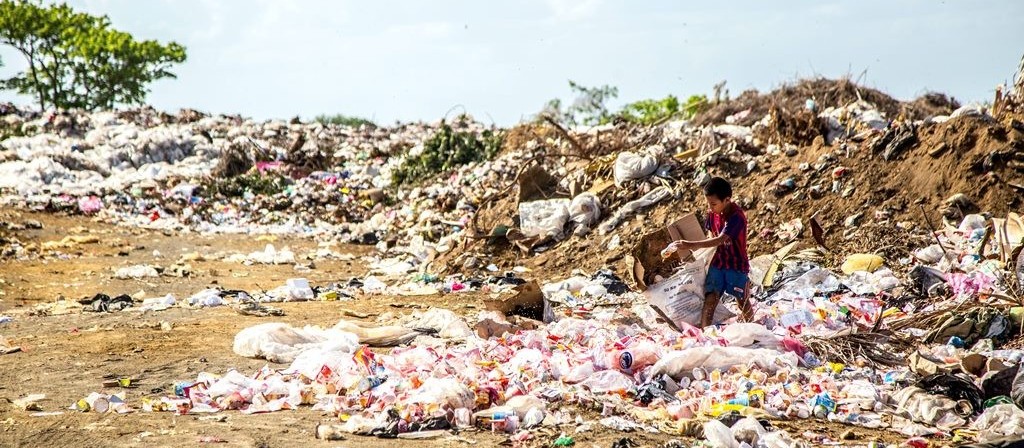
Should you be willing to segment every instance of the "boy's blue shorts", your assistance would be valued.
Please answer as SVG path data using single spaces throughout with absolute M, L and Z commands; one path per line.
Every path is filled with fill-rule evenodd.
M 745 298 L 745 291 L 748 280 L 748 274 L 735 270 L 710 267 L 708 271 L 705 283 L 705 294 L 712 293 L 717 293 L 720 297 L 724 294 L 728 294 L 740 299 Z

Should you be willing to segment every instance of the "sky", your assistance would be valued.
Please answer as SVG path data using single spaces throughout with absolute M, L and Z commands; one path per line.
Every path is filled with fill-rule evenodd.
M 1016 0 L 988 1 L 675 1 L 547 0 L 495 1 L 202 0 L 69 0 L 76 9 L 109 16 L 114 26 L 139 38 L 178 42 L 187 48 L 188 60 L 173 70 L 179 77 L 154 83 L 147 101 L 158 109 L 173 111 L 186 107 L 212 113 L 240 114 L 258 119 L 308 117 L 323 113 L 365 117 L 383 125 L 398 121 L 432 121 L 464 111 L 483 121 L 505 126 L 533 116 L 552 97 L 572 101 L 568 79 L 587 86 L 610 85 L 620 89 L 613 106 L 641 99 L 709 93 L 723 79 L 733 97 L 750 88 L 766 91 L 805 76 L 851 77 L 863 85 L 880 89 L 899 99 L 911 99 L 931 90 L 947 93 L 964 103 L 990 101 L 998 84 L 1011 82 L 1024 52 L 1024 2 Z M 9 48 L 0 48 L 0 79 L 24 70 L 23 58 Z M 0 100 L 29 104 L 31 99 L 0 91 Z

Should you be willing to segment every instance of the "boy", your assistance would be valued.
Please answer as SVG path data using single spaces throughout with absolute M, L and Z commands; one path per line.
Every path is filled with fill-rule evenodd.
M 752 312 L 748 299 L 748 284 L 749 262 L 747 251 L 747 221 L 743 210 L 731 200 L 732 188 L 728 181 L 720 177 L 714 177 L 704 186 L 703 190 L 710 212 L 704 225 L 713 237 L 698 241 L 679 240 L 671 243 L 663 250 L 662 256 L 667 258 L 680 250 L 712 247 L 716 248 L 705 282 L 705 297 L 701 318 L 701 329 L 712 324 L 715 310 L 723 293 L 727 293 L 736 297 L 744 320 L 751 320 Z

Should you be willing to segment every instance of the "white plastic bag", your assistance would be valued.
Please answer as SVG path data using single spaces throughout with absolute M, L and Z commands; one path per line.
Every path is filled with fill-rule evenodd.
M 783 351 L 782 338 L 772 332 L 762 325 L 757 323 L 734 323 L 727 326 L 721 331 L 720 335 L 729 341 L 730 346 L 735 346 L 751 348 L 765 348 L 779 351 Z
M 717 448 L 739 448 L 739 444 L 733 435 L 732 431 L 723 423 L 715 418 L 707 422 L 703 425 L 704 435 L 705 439 L 709 442 L 710 446 Z
M 755 366 L 765 371 L 773 373 L 781 368 L 795 368 L 799 360 L 796 354 L 791 352 L 782 353 L 776 350 L 747 348 L 741 347 L 704 346 L 690 348 L 668 353 L 659 360 L 648 373 L 649 377 L 656 377 L 662 374 L 666 374 L 677 380 L 684 377 L 691 377 L 694 369 L 699 367 L 709 371 L 715 369 L 724 371 L 734 366 L 740 365 Z
M 909 386 L 896 393 L 893 398 L 897 403 L 899 410 L 907 413 L 914 421 L 932 426 L 947 431 L 961 427 L 968 422 L 961 415 L 963 409 L 969 409 L 969 404 L 957 402 L 945 396 L 930 394 L 925 390 L 915 386 Z
M 614 169 L 614 179 L 617 186 L 621 186 L 625 182 L 646 177 L 655 171 L 658 166 L 658 158 L 651 154 L 639 154 L 631 152 L 622 152 L 617 157 Z
M 695 260 L 684 264 L 669 278 L 652 285 L 643 293 L 650 304 L 660 309 L 678 328 L 684 328 L 683 323 L 695 326 L 700 325 L 701 316 L 704 303 L 704 288 L 708 265 L 714 252 L 714 248 L 704 248 L 694 252 Z M 734 315 L 720 302 L 713 317 L 713 322 L 722 322 Z
M 592 193 L 588 192 L 584 192 L 572 199 L 569 208 L 570 219 L 581 226 L 590 227 L 599 220 L 601 213 L 601 205 L 598 197 Z
M 638 199 L 629 202 L 625 204 L 618 210 L 606 221 L 599 227 L 600 233 L 603 235 L 615 229 L 618 224 L 638 211 L 662 201 L 672 196 L 672 190 L 667 187 L 662 186 L 654 189 Z
M 734 423 L 730 429 L 733 436 L 737 441 L 744 442 L 750 445 L 755 446 L 763 435 L 767 433 L 764 427 L 752 416 L 748 416 Z
M 294 361 L 303 351 L 318 349 L 328 345 L 338 350 L 353 352 L 358 346 L 358 337 L 353 334 L 333 329 L 325 330 L 319 327 L 309 326 L 302 328 L 296 328 L 284 323 L 265 323 L 246 328 L 235 335 L 233 346 L 233 351 L 240 356 L 254 358 L 264 358 L 271 362 L 288 363 Z
M 602 370 L 591 375 L 579 384 L 594 393 L 606 393 L 627 390 L 636 385 L 635 381 L 629 376 L 617 370 Z
M 983 442 L 1010 436 L 1024 436 L 1024 411 L 1011 404 L 999 404 L 986 409 L 978 419 L 973 423 L 972 428 L 978 431 L 978 440 Z
M 415 317 L 410 321 L 403 325 L 407 328 L 426 328 L 436 330 L 438 337 L 448 339 L 476 338 L 476 334 L 464 320 L 450 310 L 439 308 L 432 308 Z
M 404 405 L 416 404 L 429 405 L 434 404 L 438 405 L 443 409 L 474 408 L 476 397 L 475 393 L 459 380 L 454 378 L 440 378 L 432 377 L 426 379 L 420 387 L 413 391 L 402 401 Z
M 558 240 L 562 239 L 564 235 L 563 230 L 565 225 L 569 218 L 569 206 L 571 201 L 567 199 L 550 199 L 544 200 L 519 203 L 519 210 L 521 231 L 528 237 L 548 236 Z

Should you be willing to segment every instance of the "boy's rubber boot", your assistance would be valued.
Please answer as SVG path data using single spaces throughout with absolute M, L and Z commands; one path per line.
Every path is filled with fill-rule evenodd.
M 706 296 L 703 305 L 701 317 L 701 328 L 705 328 L 713 323 L 714 314 L 720 300 L 720 296 L 714 295 L 710 297 Z

